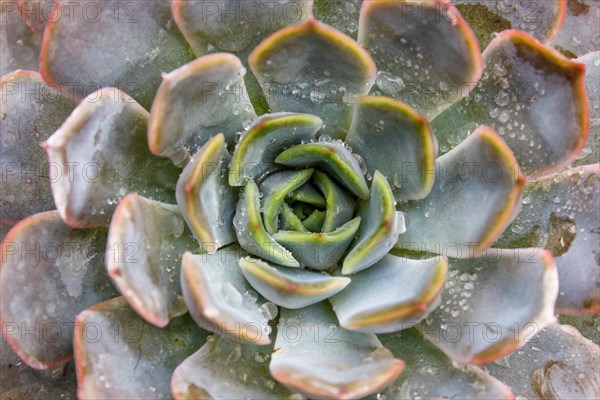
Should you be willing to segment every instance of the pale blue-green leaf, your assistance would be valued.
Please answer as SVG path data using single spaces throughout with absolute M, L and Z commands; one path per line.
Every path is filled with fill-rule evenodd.
M 64 123 L 45 143 L 50 162 L 63 174 L 51 181 L 54 200 L 63 220 L 70 225 L 76 227 L 90 227 L 107 225 L 119 201 L 129 192 L 136 192 L 148 198 L 173 203 L 176 179 L 180 171 L 167 160 L 153 156 L 149 151 L 146 144 L 146 133 L 148 114 L 138 103 L 122 91 L 112 88 L 105 88 L 91 94 L 82 101 Z
M 526 333 L 530 340 L 521 350 L 494 363 L 486 365 L 484 369 L 493 376 L 511 386 L 515 395 L 526 398 L 555 399 L 595 399 L 600 397 L 600 349 L 598 345 L 585 338 L 575 328 L 565 325 L 553 324 L 545 328 L 530 325 Z
M 530 337 L 530 328 L 540 329 L 554 322 L 554 306 L 558 292 L 558 276 L 551 252 L 540 248 L 512 249 L 489 249 L 483 257 L 460 260 L 451 258 L 445 289 L 442 294 L 441 305 L 427 317 L 419 327 L 423 334 L 452 359 L 462 364 L 482 364 L 497 360 L 521 348 Z
M 10 73 L 0 78 L 0 158 L 2 166 L 2 181 L 0 193 L 0 222 L 7 224 L 13 224 L 26 217 L 39 212 L 55 209 L 50 183 L 59 179 L 65 179 L 69 172 L 55 165 L 49 166 L 47 154 L 39 145 L 57 130 L 76 105 L 50 86 L 45 84 L 37 72 L 20 70 Z M 5 60 L 3 55 L 0 59 Z
M 302 308 L 321 301 L 343 290 L 350 282 L 350 278 L 340 277 L 333 277 L 327 274 L 300 269 L 294 269 L 272 265 L 260 260 L 248 258 L 242 258 L 239 263 L 245 277 L 256 290 L 267 299 L 280 306 L 291 309 Z
M 237 197 L 237 190 L 229 186 L 227 170 L 231 157 L 226 148 L 225 138 L 221 133 L 212 138 L 196 153 L 191 161 L 184 169 L 178 179 L 176 191 L 177 202 L 184 218 L 202 249 L 214 253 L 218 248 L 236 241 L 233 223 Z
M 107 271 L 113 282 L 133 309 L 148 322 L 159 327 L 165 327 L 173 317 L 179 316 L 187 312 L 182 295 L 180 283 L 181 253 L 199 248 L 187 228 L 177 206 L 149 200 L 137 194 L 133 193 L 125 197 L 119 204 L 114 213 L 109 230 L 106 252 L 106 265 Z
M 444 284 L 447 268 L 447 260 L 442 257 L 419 260 L 414 260 L 389 254 L 381 259 L 370 268 L 352 276 L 352 281 L 346 289 L 330 299 L 341 326 L 347 329 L 370 333 L 387 333 L 409 328 L 419 322 L 439 304 L 439 296 Z
M 79 314 L 74 334 L 74 346 L 78 383 L 78 399 L 167 399 L 171 398 L 170 382 L 172 374 L 176 367 L 198 348 L 206 342 L 207 332 L 198 328 L 192 319 L 187 315 L 175 319 L 164 329 L 157 328 L 138 317 L 121 296 L 99 304 L 86 310 Z
M 264 310 L 270 307 L 257 304 L 260 300 L 244 277 L 239 267 L 238 260 L 247 255 L 236 244 L 222 249 L 211 255 L 207 254 L 197 255 L 187 252 L 183 254 L 181 274 L 181 283 L 185 303 L 191 315 L 199 326 L 204 329 L 235 340 L 256 345 L 266 345 L 271 343 L 269 320 L 273 319 L 276 315 L 268 315 Z
M 390 185 L 379 171 L 375 171 L 371 187 L 371 194 L 369 199 L 361 202 L 359 212 L 362 222 L 356 240 L 343 262 L 342 275 L 352 274 L 370 267 L 388 253 L 394 246 L 399 236 L 406 231 L 406 222 L 403 214 L 395 210 L 396 203 Z
M 3 335 L 13 349 L 26 364 L 37 369 L 47 369 L 65 363 L 72 358 L 72 331 L 75 318 L 79 312 L 92 305 L 117 295 L 104 269 L 104 251 L 106 243 L 106 229 L 76 230 L 65 224 L 61 219 L 57 211 L 49 211 L 28 217 L 12 228 L 2 243 L 2 262 L 0 270 L 0 312 Z
M 486 127 L 481 127 L 460 145 L 436 161 L 436 181 L 432 191 L 426 199 L 406 203 L 401 206 L 410 221 L 410 227 L 405 234 L 400 236 L 397 247 L 415 251 L 431 252 L 450 257 L 465 258 L 479 255 L 496 240 L 518 213 L 524 180 L 513 155 L 497 133 Z
M 361 219 L 357 217 L 343 225 L 336 230 L 331 232 L 319 233 L 296 231 L 280 231 L 274 234 L 273 238 L 285 248 L 290 251 L 294 258 L 303 266 L 318 270 L 327 270 L 335 267 L 345 254 L 361 224 Z
M 335 316 L 328 303 L 322 302 L 299 310 L 282 309 L 275 346 L 276 351 L 272 355 L 270 365 L 271 375 L 279 382 L 311 398 L 356 399 L 378 392 L 391 383 L 403 371 L 404 363 L 400 360 L 394 359 L 390 351 L 383 347 L 375 335 L 349 331 L 339 327 Z

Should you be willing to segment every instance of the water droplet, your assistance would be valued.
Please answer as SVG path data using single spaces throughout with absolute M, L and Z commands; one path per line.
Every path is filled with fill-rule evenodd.
M 268 320 L 272 320 L 273 319 L 277 316 L 278 312 L 278 308 L 274 303 L 270 302 L 265 302 L 258 309 L 262 316 Z

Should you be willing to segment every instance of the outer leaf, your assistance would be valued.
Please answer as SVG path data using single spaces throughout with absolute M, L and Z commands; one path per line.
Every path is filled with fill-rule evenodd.
M 179 172 L 166 160 L 159 159 L 151 155 L 145 144 L 148 113 L 128 95 L 114 88 L 105 88 L 86 97 L 58 130 L 45 143 L 50 162 L 67 174 L 51 181 L 55 202 L 63 220 L 68 224 L 75 227 L 88 227 L 108 225 L 112 214 L 117 204 L 128 192 L 135 191 L 147 197 L 162 201 L 172 201 L 175 178 Z M 146 173 L 140 171 L 151 171 Z
M 19 10 L 24 21 L 35 33 L 38 38 L 42 38 L 46 24 L 49 19 L 55 4 L 55 0 L 18 0 Z
M 584 80 L 584 65 L 566 59 L 557 52 L 520 31 L 505 31 L 497 36 L 484 52 L 485 73 L 478 85 L 469 96 L 447 110 L 431 123 L 440 143 L 441 152 L 445 153 L 462 140 L 479 124 L 485 124 L 495 129 L 506 141 L 514 153 L 525 174 L 536 177 L 556 171 L 569 164 L 583 148 L 587 135 L 589 122 Z
M 170 11 L 170 1 L 144 1 L 137 3 L 132 3 L 126 0 L 99 3 L 92 0 L 84 0 L 79 3 L 81 8 L 68 18 L 62 16 L 66 6 L 65 0 L 57 0 L 54 11 L 48 21 L 42 45 L 40 66 L 41 74 L 46 82 L 57 82 L 63 90 L 81 98 L 103 87 L 117 87 L 134 97 L 144 108 L 149 109 L 153 98 L 160 84 L 162 72 L 173 70 L 191 60 L 192 56 L 187 44 L 173 22 Z
M 219 133 L 223 133 L 228 144 L 233 144 L 235 133 L 242 131 L 243 122 L 257 117 L 248 97 L 244 81 L 245 69 L 239 59 L 231 54 L 220 53 L 201 57 L 163 76 L 162 81 L 151 110 L 148 132 L 148 146 L 154 154 L 169 157 L 177 166 L 183 166 L 193 154 L 213 136 Z M 194 0 L 193 4 L 201 3 Z
M 418 111 L 430 117 L 437 115 L 445 108 L 467 94 L 470 88 L 467 82 L 477 82 L 481 75 L 482 65 L 479 47 L 473 33 L 452 4 L 444 0 L 405 0 L 393 1 L 365 0 L 361 9 L 358 41 L 373 57 L 380 72 L 377 77 L 374 93 L 387 95 L 401 100 L 412 106 Z
M 259 188 L 260 192 L 263 197 L 262 204 L 263 219 L 266 231 L 270 234 L 277 232 L 278 219 L 278 215 L 282 204 L 286 196 L 308 181 L 312 175 L 313 171 L 312 168 L 300 171 L 286 170 L 269 175 L 266 179 L 262 181 Z
M 72 330 L 76 315 L 85 308 L 116 295 L 115 291 L 105 273 L 103 251 L 105 244 L 105 230 L 76 230 L 64 224 L 57 211 L 49 211 L 28 217 L 15 226 L 4 239 L 1 250 L 0 289 L 1 294 L 0 311 L 3 335 L 13 349 L 26 364 L 37 369 L 48 369 L 64 363 L 72 358 Z
M 361 96 L 356 102 L 351 128 L 345 141 L 358 153 L 362 156 L 369 172 L 380 171 L 392 187 L 396 201 L 421 199 L 427 196 L 431 190 L 435 177 L 427 172 L 434 170 L 437 151 L 437 141 L 430 127 L 427 119 L 402 102 L 385 97 L 377 96 Z
M 411 222 L 411 228 L 400 237 L 396 247 L 418 251 L 432 252 L 450 257 L 466 258 L 480 255 L 495 241 L 514 218 L 520 209 L 520 202 L 524 181 L 513 154 L 497 133 L 487 127 L 480 127 L 460 145 L 436 161 L 437 180 L 431 193 L 426 199 L 405 204 L 401 207 Z
M 445 290 L 442 295 L 442 305 L 430 314 L 421 326 L 423 334 L 451 358 L 461 363 L 481 364 L 496 360 L 518 349 L 530 338 L 528 329 L 532 326 L 540 329 L 554 322 L 554 305 L 558 291 L 558 277 L 551 253 L 541 248 L 512 250 L 502 249 L 489 250 L 484 257 L 461 260 L 450 260 L 450 269 Z
M 600 397 L 600 350 L 597 345 L 586 339 L 575 329 L 569 326 L 553 324 L 545 328 L 537 327 L 530 328 L 527 334 L 531 339 L 520 351 L 512 354 L 497 363 L 486 365 L 485 369 L 491 374 L 511 386 L 517 395 L 529 398 L 552 399 L 592 399 Z
M 485 48 L 493 38 L 495 33 L 508 29 L 520 29 L 544 43 L 550 42 L 559 32 L 566 16 L 567 0 L 532 0 L 528 1 L 512 0 L 505 0 L 501 2 L 492 2 L 480 0 L 454 0 L 453 2 L 473 30 L 481 47 Z
M 369 198 L 369 190 L 359 164 L 357 160 L 343 144 L 339 143 L 320 140 L 318 143 L 312 143 L 302 144 L 288 148 L 276 157 L 275 162 L 290 167 L 318 167 L 326 171 L 353 193 L 360 198 L 365 199 Z
M 173 374 L 171 385 L 173 395 L 176 400 L 201 399 L 207 398 L 224 400 L 250 398 L 269 400 L 279 400 L 283 399 L 298 400 L 290 391 L 273 381 L 269 373 L 267 361 L 273 346 L 268 349 L 254 347 L 250 345 L 233 342 L 212 335 L 206 344 L 177 367 Z
M 298 309 L 321 301 L 343 290 L 350 282 L 350 278 L 340 277 L 332 277 L 324 273 L 319 273 L 298 269 L 292 269 L 269 264 L 263 261 L 246 257 L 239 260 L 243 274 L 252 286 L 267 299 L 280 306 L 292 309 Z
M 350 38 L 332 28 L 310 19 L 305 23 L 286 28 L 273 34 L 254 49 L 249 58 L 249 64 L 265 93 L 265 97 L 273 111 L 287 111 L 304 112 L 320 116 L 324 123 L 323 132 L 335 138 L 343 138 L 350 123 L 351 105 L 355 96 L 367 93 L 371 87 L 376 73 L 376 67 L 369 54 Z
M 331 26 L 356 40 L 358 32 L 358 23 L 361 4 L 363 0 L 315 0 L 312 11 L 315 19 Z
M 269 336 L 271 330 L 267 322 L 275 316 L 265 316 L 256 302 L 257 298 L 248 294 L 252 292 L 252 288 L 246 281 L 239 268 L 238 260 L 246 255 L 236 245 L 219 250 L 215 255 L 194 255 L 188 252 L 184 253 L 182 262 L 181 281 L 185 302 L 191 315 L 199 326 L 207 330 L 238 341 L 258 345 L 266 345 L 272 342 Z
M 177 184 L 176 198 L 184 218 L 202 249 L 213 253 L 219 248 L 235 241 L 235 233 L 232 226 L 238 192 L 228 185 L 227 166 L 231 158 L 225 147 L 225 143 L 223 134 L 218 134 L 207 142 L 195 155 L 193 159 L 185 168 L 179 177 Z
M 294 258 L 303 266 L 318 270 L 325 270 L 334 268 L 346 252 L 360 226 L 361 219 L 357 217 L 332 232 L 318 233 L 295 231 L 280 231 L 274 234 L 273 238 L 291 252 Z
M 239 200 L 234 220 L 234 225 L 236 233 L 240 246 L 247 252 L 269 261 L 288 267 L 298 267 L 299 263 L 288 250 L 279 244 L 265 229 L 260 210 L 260 201 L 258 188 L 254 182 L 249 182 L 245 188 L 243 196 Z
M 62 123 L 74 107 L 73 102 L 59 94 L 54 88 L 45 84 L 37 72 L 20 70 L 3 76 L 0 80 L 1 111 L 0 120 L 0 158 L 2 165 L 2 189 L 0 193 L 0 221 L 9 225 L 35 213 L 55 209 L 49 182 L 65 178 L 67 172 L 56 165 L 49 166 L 47 156 L 39 144 L 50 136 Z
M 166 329 L 160 329 L 147 323 L 138 317 L 121 296 L 84 310 L 78 317 L 74 337 L 74 346 L 78 383 L 78 397 L 84 399 L 131 398 L 148 399 L 164 399 L 170 396 L 169 384 L 173 370 L 197 348 L 205 342 L 207 336 L 205 331 L 199 330 L 190 317 L 186 316 L 175 319 Z
M 220 0 L 216 1 L 204 0 L 193 1 L 173 0 L 172 11 L 177 24 L 197 55 L 203 55 L 217 50 L 245 54 L 264 38 L 273 32 L 286 26 L 304 21 L 308 18 L 313 0 L 260 0 L 249 3 L 244 0 Z
M 359 213 L 363 222 L 360 228 L 355 242 L 343 262 L 342 275 L 352 274 L 370 267 L 384 256 L 395 244 L 399 235 L 406 231 L 406 222 L 403 214 L 395 211 L 395 201 L 390 187 L 384 176 L 376 170 L 371 187 L 371 197 L 360 205 Z
M 279 382 L 312 398 L 341 399 L 349 399 L 360 398 L 380 390 L 392 382 L 403 371 L 404 363 L 400 360 L 394 359 L 389 351 L 383 347 L 374 335 L 348 331 L 337 326 L 335 315 L 326 303 L 319 303 L 300 310 L 291 310 L 283 309 L 279 324 L 277 338 L 270 365 L 271 375 Z
M 420 260 L 412 260 L 388 254 L 366 271 L 362 271 L 352 276 L 352 281 L 346 289 L 330 299 L 341 326 L 347 329 L 370 333 L 386 333 L 408 328 L 422 320 L 439 302 L 439 296 L 446 277 L 447 265 L 447 260 L 443 258 Z
M 554 47 L 569 57 L 576 57 L 600 49 L 600 27 L 597 23 L 600 17 L 600 5 L 597 1 L 591 0 L 567 0 L 567 9 L 566 18 L 562 27 L 558 35 L 552 43 Z
M 383 335 L 378 336 L 386 348 L 390 349 L 395 356 L 403 357 L 409 366 L 401 376 L 382 392 L 380 397 L 391 399 L 421 398 L 426 399 L 460 398 L 465 399 L 496 399 L 513 400 L 514 396 L 506 385 L 487 374 L 477 367 L 469 365 L 460 366 L 450 360 L 438 349 L 422 337 L 416 329 L 409 329 L 395 334 Z
M 1 4 L 0 15 L 2 22 L 0 26 L 0 76 L 19 69 L 38 70 L 39 62 L 40 44 L 40 40 L 23 20 L 19 12 L 18 5 L 16 0 L 3 0 Z
M 120 202 L 111 221 L 106 252 L 106 268 L 114 283 L 134 310 L 147 321 L 159 327 L 165 327 L 172 318 L 183 314 L 187 311 L 183 299 L 179 280 L 181 261 L 181 254 L 185 251 L 197 248 L 189 232 L 185 230 L 185 224 L 177 207 L 153 201 L 133 193 L 127 196 Z
M 248 180 L 259 180 L 271 172 L 280 168 L 274 162 L 275 158 L 286 148 L 298 144 L 303 140 L 311 139 L 321 127 L 322 123 L 321 119 L 312 115 L 287 113 L 266 114 L 257 119 L 254 123 L 242 137 L 233 154 L 229 176 L 229 182 L 231 186 L 243 186 Z
M 513 247 L 534 246 L 542 246 L 550 250 L 555 257 L 558 270 L 560 286 L 557 308 L 561 313 L 574 314 L 596 312 L 600 311 L 600 242 L 599 238 L 600 216 L 598 212 L 600 208 L 600 163 L 572 169 L 526 184 L 523 200 L 523 210 L 496 245 Z
M 596 163 L 600 163 L 600 88 L 598 84 L 600 80 L 600 51 L 596 51 L 579 58 L 577 61 L 585 64 L 586 68 L 585 82 L 589 104 L 590 116 L 590 128 L 586 144 L 582 151 L 578 156 L 574 164 L 577 166 Z

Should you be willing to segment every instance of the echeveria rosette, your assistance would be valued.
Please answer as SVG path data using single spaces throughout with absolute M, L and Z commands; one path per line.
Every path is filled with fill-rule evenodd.
M 544 44 L 557 37 L 566 9 L 564 1 L 539 2 L 539 25 L 518 20 L 526 5 L 481 13 L 481 20 L 508 10 L 508 27 L 525 29 L 498 34 L 481 57 L 475 36 L 484 44 L 489 32 L 476 24 L 474 34 L 453 5 L 446 1 L 349 1 L 342 11 L 315 0 L 313 14 L 336 28 L 310 18 L 311 2 L 282 0 L 276 5 L 299 12 L 243 21 L 237 33 L 225 19 L 197 17 L 208 6 L 238 10 L 248 3 L 233 1 L 144 4 L 138 10 L 143 26 L 123 26 L 106 17 L 89 26 L 84 19 L 55 19 L 46 26 L 23 12 L 31 37 L 43 38 L 40 74 L 15 71 L 2 78 L 2 102 L 14 111 L 1 118 L 2 161 L 40 163 L 38 141 L 47 149 L 50 174 L 21 186 L 14 170 L 9 191 L 2 194 L 1 222 L 15 224 L 2 244 L 2 333 L 16 353 L 34 369 L 61 366 L 73 355 L 69 336 L 44 335 L 42 341 L 23 340 L 22 320 L 28 324 L 74 323 L 74 349 L 80 398 L 287 398 L 430 397 L 485 397 L 598 395 L 597 368 L 598 346 L 555 322 L 554 311 L 597 316 L 597 240 L 598 171 L 597 146 L 589 142 L 575 169 L 560 170 L 574 160 L 585 144 L 589 120 L 582 64 L 565 59 Z M 593 119 L 598 89 L 589 73 L 585 78 Z M 40 245 L 39 257 L 28 261 L 21 250 Z M 115 52 L 106 51 L 114 41 L 114 28 L 125 38 Z M 90 325 L 111 333 L 90 341 Z M 43 96 L 26 96 L 29 87 L 42 87 Z M 595 54 L 580 58 L 594 72 Z M 482 9 L 459 0 L 458 11 Z M 575 392 L 562 392 L 558 382 L 571 382 Z M 42 2 L 22 0 L 21 12 Z M 69 37 L 98 45 L 79 48 Z M 95 62 L 94 50 L 102 52 L 108 62 Z M 62 2 L 46 2 L 57 14 Z M 3 55 L 16 49 L 0 42 Z M 519 92 L 528 81 L 536 92 Z M 273 2 L 257 1 L 259 7 L 273 7 Z M 454 97 L 449 92 L 468 82 Z M 100 86 L 86 85 L 93 76 Z

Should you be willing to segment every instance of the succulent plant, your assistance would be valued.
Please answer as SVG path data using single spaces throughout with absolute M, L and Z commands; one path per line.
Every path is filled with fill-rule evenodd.
M 39 370 L 38 382 L 9 375 L 1 384 L 14 397 L 29 397 L 41 387 L 49 395 L 68 396 L 76 370 L 78 398 L 274 399 L 353 398 L 596 398 L 600 397 L 598 316 L 600 311 L 600 152 L 598 139 L 600 52 L 595 31 L 597 1 L 456 1 L 456 6 L 444 0 L 250 1 L 82 1 L 70 6 L 61 0 L 2 0 L 0 148 L 3 186 L 0 201 L 3 242 L 0 274 L 3 372 L 16 362 L 6 343 L 27 367 Z M 566 45 L 562 25 L 574 39 Z

